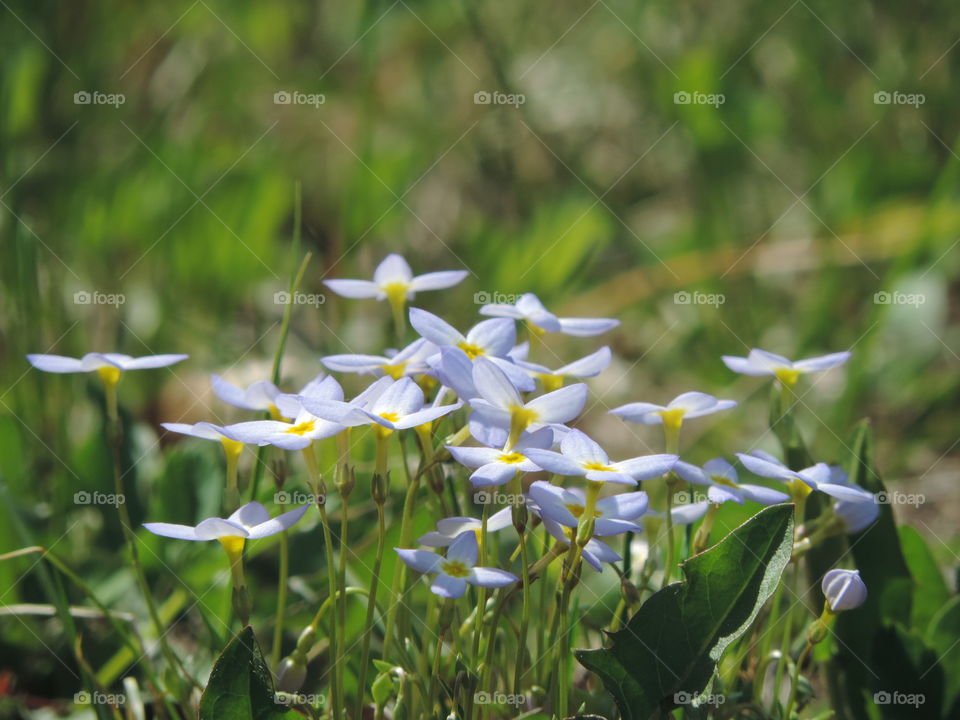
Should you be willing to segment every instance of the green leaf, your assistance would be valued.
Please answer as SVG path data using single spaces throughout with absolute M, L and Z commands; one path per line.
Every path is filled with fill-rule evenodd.
M 898 528 L 900 543 L 909 571 L 915 582 L 911 610 L 911 626 L 922 631 L 925 630 L 935 615 L 950 598 L 950 592 L 938 565 L 926 543 L 919 533 L 912 527 L 904 525 Z
M 957 640 L 960 636 L 960 596 L 953 596 L 934 617 L 926 633 L 926 644 L 934 650 L 945 675 L 945 705 L 952 705 L 954 709 L 953 714 L 948 714 L 947 717 L 957 717 L 956 708 L 960 707 L 960 644 Z
M 576 659 L 599 676 L 619 707 L 623 720 L 646 720 L 661 709 L 668 710 L 676 706 L 675 696 L 680 693 L 699 698 L 705 693 L 718 662 L 726 648 L 746 631 L 768 597 L 772 594 L 792 553 L 794 505 L 784 504 L 765 508 L 710 549 L 687 560 L 682 566 L 685 581 L 669 585 L 649 598 L 623 629 L 611 634 L 612 647 L 604 649 L 575 651 Z
M 215 663 L 200 703 L 199 720 L 300 720 L 303 716 L 276 701 L 273 681 L 251 627 L 248 626 L 228 644 Z

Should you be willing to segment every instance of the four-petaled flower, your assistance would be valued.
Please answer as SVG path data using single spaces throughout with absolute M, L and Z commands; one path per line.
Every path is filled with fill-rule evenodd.
M 554 451 L 531 448 L 526 451 L 527 456 L 537 465 L 547 471 L 566 476 L 583 477 L 592 482 L 608 482 L 631 485 L 636 485 L 639 481 L 652 479 L 666 474 L 671 470 L 678 459 L 676 455 L 666 454 L 642 456 L 619 462 L 611 462 L 603 449 L 594 441 L 582 432 L 574 429 L 569 431 L 563 438 L 560 444 L 560 454 Z
M 520 579 L 511 573 L 491 567 L 477 567 L 478 545 L 476 533 L 471 530 L 461 534 L 448 546 L 445 557 L 430 551 L 395 548 L 395 550 L 406 565 L 420 573 L 437 575 L 430 588 L 433 593 L 446 598 L 459 598 L 465 594 L 467 583 L 477 586 L 489 588 L 498 588 L 516 582 Z
M 609 348 L 605 346 L 593 353 L 561 367 L 555 370 L 551 370 L 545 366 L 529 362 L 524 359 L 518 359 L 515 351 L 512 355 L 517 365 L 525 370 L 541 382 L 544 391 L 552 391 L 562 387 L 566 378 L 570 377 L 580 379 L 595 377 L 605 370 L 611 362 L 611 353 Z
M 506 484 L 519 472 L 537 472 L 542 469 L 525 455 L 526 448 L 537 448 L 546 449 L 552 446 L 554 439 L 554 431 L 549 428 L 542 428 L 536 432 L 524 434 L 510 451 L 506 451 L 492 447 L 473 447 L 445 446 L 457 462 L 469 468 L 477 468 L 469 478 L 475 487 L 501 485 Z
M 728 462 L 722 458 L 715 458 L 704 464 L 702 468 L 682 461 L 676 463 L 673 469 L 680 478 L 691 484 L 708 487 L 707 496 L 712 503 L 720 503 L 732 501 L 742 505 L 746 499 L 765 505 L 770 505 L 791 500 L 790 496 L 785 493 L 759 485 L 740 483 L 736 469 Z
M 188 358 L 187 354 L 165 354 L 144 356 L 137 358 L 118 353 L 88 353 L 79 359 L 57 355 L 45 354 L 27 354 L 27 359 L 33 367 L 46 372 L 55 373 L 75 373 L 96 371 L 106 385 L 115 385 L 120 379 L 122 372 L 127 370 L 150 369 L 169 366 Z
M 438 521 L 436 525 L 436 531 L 427 532 L 417 539 L 417 543 L 431 547 L 447 547 L 458 537 L 463 533 L 471 531 L 475 533 L 479 544 L 483 526 L 482 520 L 468 517 L 450 517 Z M 488 517 L 487 524 L 487 532 L 497 532 L 506 528 L 512 526 L 512 507 L 506 507 Z
M 417 292 L 449 288 L 461 282 L 467 275 L 468 271 L 443 271 L 427 273 L 419 276 L 414 276 L 408 263 L 400 254 L 391 253 L 375 269 L 372 281 L 352 279 L 328 279 L 323 282 L 329 289 L 341 296 L 358 299 L 373 298 L 401 304 L 408 300 L 412 300 Z
M 269 381 L 259 381 L 242 388 L 227 381 L 215 373 L 211 378 L 211 385 L 214 392 L 221 400 L 229 405 L 246 410 L 269 412 L 274 419 L 281 419 L 276 403 L 276 399 L 281 393 L 275 384 Z
M 799 471 L 793 471 L 776 458 L 762 451 L 754 451 L 748 454 L 737 452 L 737 457 L 748 470 L 759 476 L 780 480 L 788 485 L 794 497 L 804 497 L 812 491 L 817 490 L 837 499 L 854 502 L 869 503 L 875 502 L 874 495 L 851 483 L 837 483 L 834 474 L 826 463 L 819 463 Z
M 426 373 L 430 368 L 426 360 L 437 353 L 437 347 L 421 337 L 401 350 L 383 356 L 363 354 L 341 354 L 322 357 L 321 362 L 329 369 L 333 371 L 365 374 L 386 375 L 395 380 L 402 377 Z
M 538 330 L 545 332 L 560 332 L 568 335 L 584 337 L 597 335 L 620 325 L 620 320 L 601 318 L 560 318 L 549 312 L 534 293 L 525 293 L 513 304 L 503 304 L 497 303 L 484 305 L 480 310 L 480 314 L 488 316 L 509 318 L 523 320 Z
M 226 519 L 216 517 L 206 519 L 194 526 L 158 522 L 144 523 L 144 528 L 156 535 L 172 538 L 195 541 L 219 540 L 231 554 L 242 548 L 245 540 L 260 539 L 276 534 L 288 529 L 301 519 L 310 506 L 305 505 L 281 514 L 271 519 L 265 507 L 257 502 L 251 502 L 244 505 Z
M 698 392 L 686 392 L 673 399 L 665 406 L 642 402 L 630 403 L 611 410 L 610 413 L 618 416 L 628 421 L 646 425 L 663 424 L 665 428 L 679 430 L 684 420 L 703 416 L 735 407 L 737 403 L 732 400 L 721 400 L 709 394 Z
M 741 374 L 756 376 L 773 376 L 784 386 L 793 387 L 802 374 L 821 371 L 844 364 L 850 358 L 851 352 L 840 352 L 806 359 L 794 362 L 782 356 L 755 348 L 749 352 L 748 357 L 723 356 L 722 359 L 729 369 Z
M 595 521 L 593 535 L 600 537 L 638 531 L 642 528 L 635 520 L 646 512 L 648 508 L 647 492 L 639 491 L 613 495 L 596 501 L 594 513 Z M 538 507 L 542 518 L 549 519 L 569 528 L 576 528 L 585 511 L 587 502 L 585 493 L 580 488 L 561 488 L 544 481 L 538 481 L 531 484 L 528 494 Z

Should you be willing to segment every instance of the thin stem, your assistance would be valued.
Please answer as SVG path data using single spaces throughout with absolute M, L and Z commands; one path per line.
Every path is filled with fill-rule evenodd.
M 814 646 L 808 640 L 795 665 L 794 672 L 792 676 L 791 689 L 784 716 L 784 720 L 790 720 L 793 707 L 795 703 L 797 694 L 801 669 L 812 651 Z
M 363 701 L 366 688 L 366 680 L 368 669 L 373 626 L 374 613 L 380 580 L 380 575 L 385 547 L 385 534 L 384 493 L 381 493 L 380 498 L 375 494 L 375 501 L 377 509 L 378 532 L 377 537 L 377 550 L 371 578 L 364 629 L 358 685 L 357 706 L 355 710 L 355 720 L 362 720 L 363 714 Z M 379 478 L 375 477 L 372 483 L 377 483 Z
M 486 609 L 487 587 L 480 586 L 478 590 L 478 599 L 477 612 L 474 622 L 474 631 L 472 649 L 472 657 L 479 660 L 480 641 L 483 628 L 483 621 Z M 483 504 L 479 550 L 479 566 L 486 566 L 487 540 L 487 529 L 490 511 L 490 501 Z M 491 632 L 496 631 L 492 627 Z

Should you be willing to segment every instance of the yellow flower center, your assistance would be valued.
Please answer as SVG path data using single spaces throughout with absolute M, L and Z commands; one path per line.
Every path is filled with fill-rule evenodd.
M 280 421 L 283 417 L 279 409 L 276 405 L 271 403 L 268 408 L 268 411 L 272 419 L 276 421 Z
M 499 462 L 507 464 L 518 464 L 523 462 L 527 459 L 525 456 L 517 452 L 503 453 L 498 458 Z
M 232 563 L 238 558 L 239 558 L 243 550 L 245 538 L 240 536 L 226 536 L 217 538 L 227 553 Z
M 477 345 L 465 342 L 461 342 L 456 345 L 472 360 L 476 359 L 477 357 L 485 355 L 485 350 Z
M 521 406 L 511 405 L 509 409 L 510 410 L 511 422 L 507 446 L 505 449 L 510 450 L 517 442 L 522 434 L 537 417 L 537 413 L 533 410 Z
M 589 462 L 581 464 L 583 468 L 589 471 L 606 471 L 611 472 L 616 471 L 614 467 L 595 462 Z
M 796 384 L 801 373 L 799 370 L 787 368 L 777 368 L 774 372 L 777 379 L 786 387 L 792 387 Z
M 739 488 L 739 485 L 737 483 L 722 475 L 713 475 L 709 478 L 714 482 L 721 485 L 733 488 Z
M 686 410 L 682 408 L 677 408 L 666 410 L 656 412 L 661 416 L 663 424 L 667 429 L 677 431 L 679 430 L 682 424 L 684 415 Z
M 98 367 L 97 371 L 103 383 L 109 387 L 115 386 L 119 381 L 121 377 L 121 370 L 113 365 Z
M 379 365 L 379 369 L 382 371 L 388 376 L 395 380 L 399 380 L 404 376 L 406 364 L 404 361 L 400 363 Z
M 787 484 L 792 498 L 796 501 L 806 498 L 813 490 L 812 488 L 800 479 L 792 479 Z
M 580 519 L 585 512 L 585 506 L 578 504 L 565 504 L 564 506 L 575 518 Z M 594 518 L 599 518 L 602 514 L 594 508 L 593 514 L 592 512 Z
M 397 421 L 399 418 L 399 414 L 395 412 L 387 412 L 385 413 L 380 413 L 379 416 L 384 419 L 393 422 Z
M 562 388 L 564 384 L 565 376 L 552 374 L 538 374 L 538 376 L 545 392 L 551 392 Z
M 221 441 L 226 455 L 231 458 L 239 457 L 243 449 L 243 443 L 226 437 L 221 437 Z
M 313 431 L 315 427 L 315 421 L 310 420 L 299 423 L 285 431 L 289 434 L 294 434 L 302 436 L 306 435 L 308 433 Z
M 406 300 L 409 287 L 407 283 L 400 281 L 394 281 L 387 284 L 382 288 L 387 297 L 388 302 L 392 305 L 397 306 L 402 306 Z
M 470 571 L 462 561 L 455 560 L 443 562 L 441 567 L 444 574 L 452 577 L 459 578 L 467 577 L 470 573 Z

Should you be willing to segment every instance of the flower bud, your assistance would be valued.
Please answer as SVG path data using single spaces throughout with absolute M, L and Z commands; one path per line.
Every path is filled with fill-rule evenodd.
M 641 600 L 641 596 L 636 586 L 625 576 L 621 580 L 621 592 L 629 607 L 630 606 L 638 605 Z
M 378 474 L 374 474 L 371 481 L 371 495 L 375 504 L 382 506 L 385 504 L 387 495 L 387 487 L 389 480 L 389 473 L 385 476 Z
M 305 655 L 313 648 L 316 640 L 317 630 L 313 625 L 309 625 L 301 632 L 296 645 L 296 652 Z
M 512 523 L 518 534 L 522 535 L 526 528 L 528 517 L 528 512 L 525 504 L 522 503 L 512 505 Z
M 854 609 L 863 604 L 867 597 L 867 589 L 859 575 L 859 571 L 853 570 L 834 569 L 826 573 L 822 582 L 822 589 L 826 599 L 826 604 L 831 612 L 836 613 L 841 611 Z
M 276 672 L 276 689 L 281 692 L 294 693 L 300 690 L 306 678 L 307 670 L 306 664 L 290 655 L 281 661 Z

